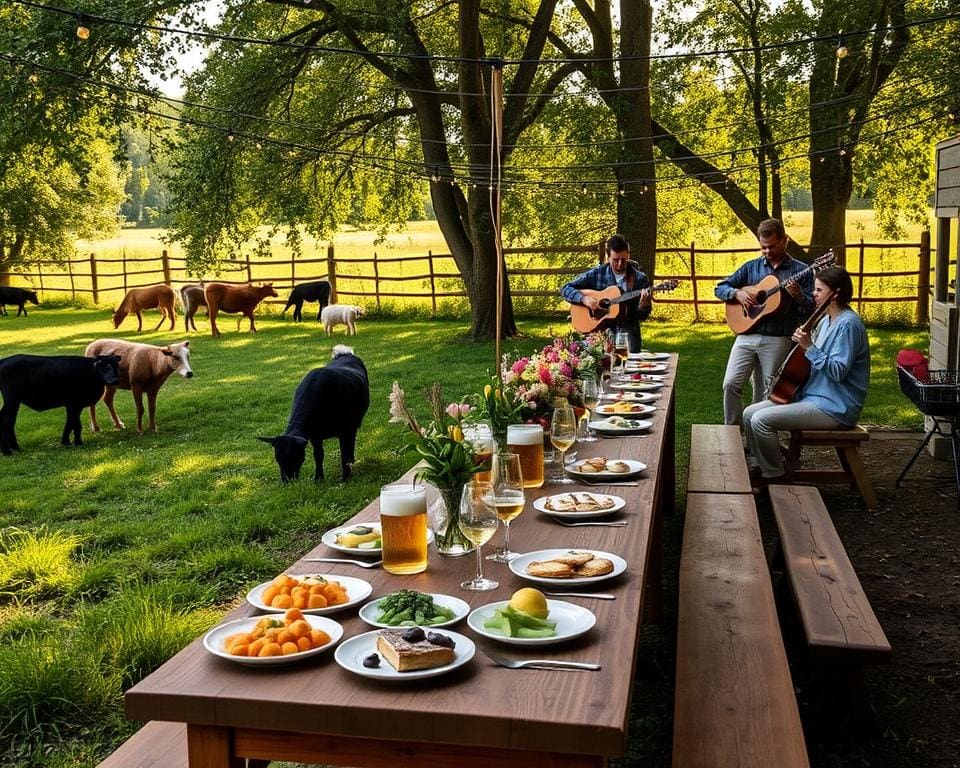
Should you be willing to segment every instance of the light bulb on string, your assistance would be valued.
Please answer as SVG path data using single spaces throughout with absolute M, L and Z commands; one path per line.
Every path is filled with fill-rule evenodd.
M 81 40 L 85 41 L 89 39 L 91 33 L 89 27 L 85 23 L 83 19 L 78 19 L 78 25 L 76 29 L 76 37 Z
M 849 52 L 847 47 L 841 43 L 836 50 L 836 55 L 838 59 L 846 58 Z

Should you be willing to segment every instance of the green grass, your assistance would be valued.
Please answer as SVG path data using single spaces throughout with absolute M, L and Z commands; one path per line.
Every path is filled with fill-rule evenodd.
M 266 315 L 256 335 L 236 331 L 233 322 L 222 323 L 223 339 L 195 333 L 191 341 L 195 379 L 170 378 L 159 395 L 158 433 L 137 437 L 131 430 L 85 433 L 81 449 L 59 446 L 64 410 L 38 413 L 22 408 L 17 422 L 22 454 L 0 460 L 0 760 L 11 767 L 93 765 L 136 727 L 122 718 L 122 691 L 213 624 L 255 584 L 272 577 L 318 541 L 323 531 L 356 513 L 413 462 L 402 450 L 403 429 L 388 422 L 388 392 L 394 379 L 402 382 L 420 416 L 427 417 L 419 389 L 437 379 L 450 400 L 481 387 L 493 366 L 494 346 L 464 342 L 465 323 L 445 321 L 364 321 L 352 342 L 370 370 L 372 404 L 359 437 L 354 479 L 341 484 L 335 442 L 327 443 L 326 482 L 282 485 L 269 448 L 254 438 L 283 432 L 294 388 L 307 370 L 327 362 L 335 338 L 327 339 L 314 322 L 297 324 Z M 649 347 L 681 352 L 677 398 L 678 484 L 683 485 L 690 423 L 719 421 L 721 410 L 720 384 L 732 336 L 721 326 L 647 322 L 644 335 Z M 79 354 L 94 337 L 117 336 L 156 343 L 181 340 L 180 334 L 114 332 L 106 310 L 39 307 L 28 318 L 0 317 L 0 357 L 16 353 Z M 628 764 L 663 764 L 669 750 L 672 628 L 646 627 L 637 699 Z M 864 422 L 919 429 L 918 412 L 899 394 L 893 372 L 894 353 L 903 346 L 926 347 L 925 333 L 870 329 L 875 370 Z M 506 351 L 532 352 L 548 341 L 551 322 L 523 321 L 523 339 L 505 342 Z M 133 398 L 124 390 L 116 400 L 121 419 L 133 424 Z M 312 476 L 310 457 L 303 474 Z

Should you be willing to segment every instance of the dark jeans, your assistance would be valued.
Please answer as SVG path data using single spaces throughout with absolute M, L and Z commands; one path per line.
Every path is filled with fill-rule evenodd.
M 639 324 L 629 326 L 617 326 L 614 331 L 624 331 L 628 334 L 629 340 L 629 346 L 628 351 L 631 353 L 639 353 L 642 349 L 642 337 Z

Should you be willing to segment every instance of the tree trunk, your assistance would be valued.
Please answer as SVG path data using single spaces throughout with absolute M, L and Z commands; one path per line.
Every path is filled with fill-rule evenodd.
M 852 192 L 852 168 L 848 155 L 842 157 L 835 153 L 811 157 L 810 169 L 811 189 L 813 212 L 813 222 L 809 252 L 811 257 L 818 256 L 833 247 L 838 265 L 845 265 L 845 214 Z M 825 162 L 819 162 L 822 156 Z

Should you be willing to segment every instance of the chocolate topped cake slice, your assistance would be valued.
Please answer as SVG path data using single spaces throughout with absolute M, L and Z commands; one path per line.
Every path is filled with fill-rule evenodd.
M 379 632 L 377 639 L 377 649 L 388 662 L 399 672 L 429 669 L 444 666 L 451 663 L 455 660 L 454 648 L 435 644 L 426 639 L 413 642 L 403 639 L 407 629 L 384 629 Z

